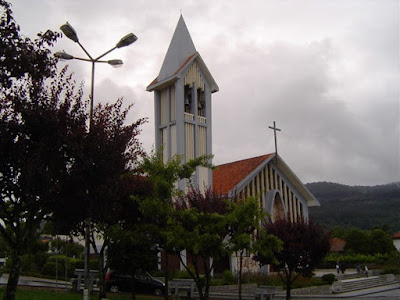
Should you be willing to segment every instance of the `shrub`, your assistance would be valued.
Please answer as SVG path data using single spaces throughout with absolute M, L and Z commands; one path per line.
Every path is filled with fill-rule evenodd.
M 258 272 L 244 272 L 242 276 L 242 283 L 246 284 L 247 283 L 256 283 L 259 285 L 263 285 L 280 286 L 284 284 L 282 282 L 278 275 L 268 275 Z
M 56 274 L 60 274 L 58 275 L 64 274 L 64 268 L 62 264 L 60 263 L 59 263 L 48 261 L 42 268 L 42 273 L 43 275 L 52 276 L 56 276 Z
M 316 286 L 323 285 L 326 283 L 319 278 L 313 277 L 310 278 L 301 276 L 293 283 L 292 288 L 294 289 L 298 288 L 302 288 L 312 286 Z
M 322 281 L 326 283 L 331 285 L 335 280 L 336 278 L 335 274 L 326 274 L 321 277 Z
M 389 267 L 385 267 L 383 271 L 383 274 L 389 274 L 400 275 L 400 267 L 396 266 L 387 266 Z
M 324 262 L 327 265 L 333 266 L 335 265 L 337 260 L 340 260 L 341 263 L 347 265 L 345 266 L 350 266 L 358 264 L 386 264 L 389 259 L 390 255 L 386 254 L 367 255 L 363 254 L 346 254 L 342 255 L 340 254 L 332 253 L 330 254 L 329 254 L 325 257 Z
M 63 266 L 63 272 L 65 272 L 65 266 L 67 269 L 67 276 L 71 278 L 74 274 L 75 269 L 83 269 L 84 267 L 84 261 L 80 259 L 70 258 L 72 257 L 67 257 L 64 255 L 54 255 L 49 257 L 48 262 L 49 263 L 58 264 Z M 45 275 L 49 275 L 51 274 L 47 274 Z M 66 273 L 61 273 L 64 274 Z
M 235 277 L 230 270 L 225 270 L 222 275 L 222 285 L 229 285 L 237 283 Z

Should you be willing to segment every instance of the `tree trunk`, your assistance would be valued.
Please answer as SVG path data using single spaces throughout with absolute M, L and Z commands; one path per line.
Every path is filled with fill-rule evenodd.
M 242 300 L 242 271 L 243 255 L 243 251 L 240 251 L 239 260 L 239 273 L 238 280 L 239 296 L 239 300 Z
M 209 300 L 205 298 L 205 295 L 203 290 L 203 286 L 202 286 L 198 268 L 198 260 L 197 262 L 198 257 L 196 256 L 192 256 L 193 260 L 192 262 L 195 273 L 195 275 L 192 275 L 192 277 L 195 281 L 196 286 L 198 290 L 200 300 Z M 188 267 L 189 266 L 184 264 L 184 266 L 189 273 L 190 275 L 191 273 L 191 272 Z M 183 264 L 183 261 L 180 254 L 180 259 Z
M 286 300 L 290 300 L 291 298 L 291 284 L 289 283 L 287 283 L 286 290 Z
M 164 297 L 165 300 L 169 300 L 169 294 L 168 296 L 169 290 L 168 276 L 169 268 L 169 256 L 167 251 L 165 251 L 165 271 L 164 275 L 165 287 L 165 292 L 166 290 Z
M 211 272 L 212 268 L 211 263 L 211 258 L 208 257 L 207 259 L 203 259 L 203 261 L 205 273 L 206 278 L 205 285 L 204 299 L 208 300 L 209 298 L 209 290 L 211 283 Z
M 133 272 L 132 272 L 131 289 L 131 296 L 132 300 L 136 300 L 136 284 L 135 280 L 136 270 Z
M 3 298 L 3 300 L 14 300 L 15 298 L 18 283 L 20 274 L 21 264 L 21 258 L 19 254 L 15 252 L 11 254 L 12 264 L 7 284 L 5 292 Z
M 98 261 L 99 279 L 99 284 L 100 288 L 99 295 L 99 300 L 106 298 L 105 279 L 106 274 L 105 273 L 106 270 L 104 266 L 104 251 L 101 251 L 98 257 Z
M 291 277 L 287 278 L 286 287 L 286 300 L 290 300 L 291 298 L 291 283 L 292 285 L 291 276 L 292 275 L 290 272 L 290 276 Z

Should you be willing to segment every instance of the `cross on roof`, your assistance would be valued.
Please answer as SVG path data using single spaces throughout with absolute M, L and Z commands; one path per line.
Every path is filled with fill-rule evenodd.
M 276 123 L 274 120 L 273 125 L 274 126 L 269 126 L 270 129 L 274 130 L 274 135 L 275 145 L 275 149 L 276 159 L 277 157 L 277 152 L 278 154 L 277 145 L 277 138 L 276 131 L 280 131 L 282 130 L 276 127 Z

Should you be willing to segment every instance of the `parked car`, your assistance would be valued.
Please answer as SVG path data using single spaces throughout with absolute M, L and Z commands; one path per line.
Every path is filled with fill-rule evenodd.
M 165 284 L 161 281 L 153 278 L 150 274 L 146 273 L 142 275 L 138 275 L 134 277 L 135 283 L 135 287 L 136 293 L 150 294 L 161 295 L 165 294 Z M 132 276 L 128 275 L 119 274 L 115 272 L 108 272 L 105 278 L 106 286 L 106 290 L 114 293 L 117 292 L 131 292 L 132 288 Z

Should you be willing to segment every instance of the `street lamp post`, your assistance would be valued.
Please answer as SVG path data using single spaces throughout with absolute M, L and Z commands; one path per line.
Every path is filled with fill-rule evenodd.
M 114 67 L 122 66 L 123 62 L 119 59 L 107 60 L 99 60 L 117 48 L 128 46 L 135 42 L 138 38 L 132 33 L 130 33 L 125 36 L 112 48 L 96 58 L 93 58 L 80 42 L 77 34 L 73 27 L 68 22 L 60 27 L 60 28 L 67 37 L 75 42 L 80 46 L 87 56 L 89 58 L 82 58 L 74 56 L 64 52 L 57 52 L 53 55 L 62 60 L 70 60 L 75 59 L 90 62 L 92 66 L 91 71 L 91 85 L 90 100 L 89 123 L 89 132 L 92 128 L 93 116 L 94 94 L 94 86 L 95 64 L 98 63 L 107 63 Z M 89 299 L 89 287 L 90 271 L 89 266 L 90 244 L 91 219 L 92 207 L 92 199 L 89 195 L 89 216 L 86 220 L 85 235 L 85 247 L 84 266 L 85 290 L 82 298 L 85 300 Z

